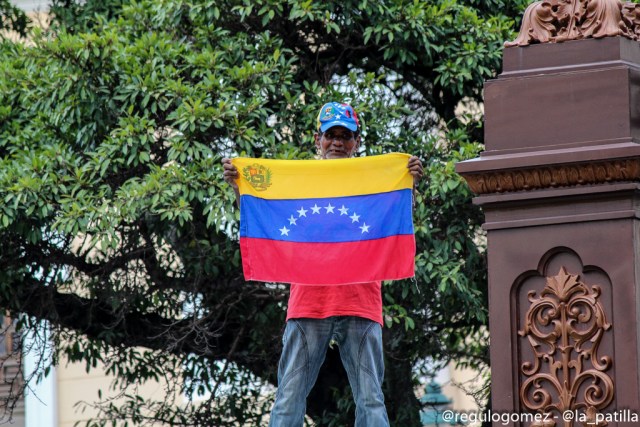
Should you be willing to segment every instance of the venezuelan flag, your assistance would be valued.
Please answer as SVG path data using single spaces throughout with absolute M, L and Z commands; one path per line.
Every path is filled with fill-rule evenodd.
M 334 285 L 400 279 L 414 276 L 415 243 L 412 218 L 412 193 L 413 179 L 407 168 L 409 154 L 392 153 L 384 155 L 359 158 L 328 160 L 281 160 L 238 158 L 231 160 L 241 174 L 238 182 L 240 193 L 240 245 L 245 279 L 258 281 L 324 285 Z

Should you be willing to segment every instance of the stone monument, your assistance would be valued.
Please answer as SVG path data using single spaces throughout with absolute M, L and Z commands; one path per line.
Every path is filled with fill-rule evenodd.
M 485 150 L 478 158 L 456 164 L 456 169 L 476 194 L 474 202 L 483 208 L 487 233 L 492 377 L 492 412 L 542 415 L 536 421 L 510 421 L 513 426 L 638 426 L 640 420 L 640 204 L 640 5 L 612 0 L 545 0 L 531 4 L 525 13 L 519 37 L 504 48 L 502 74 L 485 84 Z

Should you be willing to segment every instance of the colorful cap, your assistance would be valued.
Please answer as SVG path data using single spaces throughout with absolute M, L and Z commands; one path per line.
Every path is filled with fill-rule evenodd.
M 336 102 L 330 102 L 322 106 L 317 118 L 317 129 L 323 132 L 334 126 L 342 126 L 354 132 L 358 131 L 359 127 L 359 123 L 357 115 L 355 111 L 350 105 Z

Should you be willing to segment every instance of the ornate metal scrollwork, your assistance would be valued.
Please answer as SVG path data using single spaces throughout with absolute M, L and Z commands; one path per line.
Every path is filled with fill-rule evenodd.
M 514 41 L 505 43 L 507 47 L 528 45 L 534 43 L 558 42 L 588 38 L 598 38 L 616 36 L 621 36 L 637 41 L 640 34 L 640 5 L 632 2 L 623 3 L 618 0 L 543 0 L 532 3 L 525 11 L 519 35 Z
M 520 400 L 525 408 L 535 412 L 561 414 L 567 411 L 583 411 L 586 417 L 596 419 L 597 411 L 604 409 L 612 402 L 614 395 L 614 382 L 606 372 L 612 365 L 612 357 L 600 356 L 598 350 L 604 335 L 612 326 L 607 320 L 603 307 L 599 299 L 601 291 L 599 286 L 589 287 L 580 280 L 580 276 L 569 274 L 563 266 L 557 275 L 546 277 L 546 285 L 538 297 L 534 290 L 527 294 L 531 304 L 525 316 L 524 327 L 517 333 L 527 340 L 533 352 L 533 360 L 522 363 L 520 372 L 526 379 L 520 384 Z M 573 427 L 573 421 L 565 422 L 565 427 Z M 534 423 L 531 427 L 543 427 L 540 423 Z

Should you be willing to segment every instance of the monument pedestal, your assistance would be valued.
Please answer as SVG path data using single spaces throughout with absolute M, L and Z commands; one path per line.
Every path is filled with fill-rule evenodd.
M 493 412 L 540 413 L 549 423 L 527 421 L 510 425 L 555 426 L 607 425 L 612 426 L 640 425 L 630 417 L 640 414 L 639 341 L 640 258 L 640 42 L 613 37 L 507 48 L 504 52 L 502 75 L 485 85 L 485 150 L 479 158 L 457 164 L 456 170 L 467 180 L 485 214 L 487 232 Z M 567 421 L 561 417 L 568 410 L 577 418 Z

